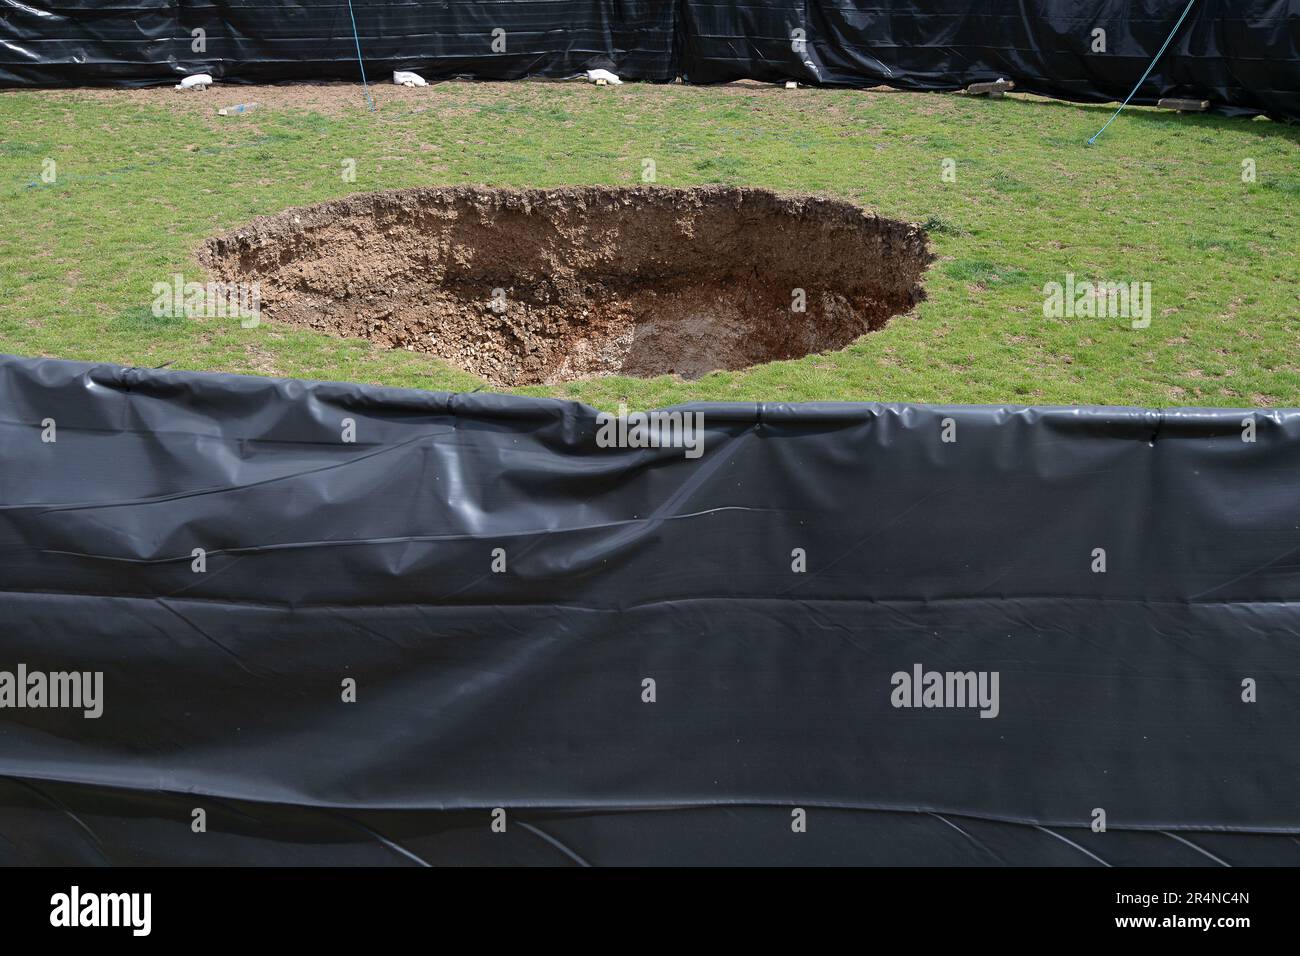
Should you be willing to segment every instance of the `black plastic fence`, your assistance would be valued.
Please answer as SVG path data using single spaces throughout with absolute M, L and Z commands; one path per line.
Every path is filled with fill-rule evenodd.
M 677 444 L 638 442 L 655 431 L 629 414 L 620 424 L 576 403 L 485 394 L 452 394 L 5 358 L 0 373 L 0 862 L 683 862 L 1169 864 L 1300 863 L 1300 707 L 1300 411 L 742 404 L 677 408 Z
M 1081 101 L 1117 100 L 1128 94 L 1177 22 L 1185 0 L 586 0 L 354 0 L 353 8 L 366 68 L 379 77 L 394 69 L 415 69 L 429 78 L 468 76 L 486 79 L 569 76 L 591 68 L 608 68 L 631 80 L 709 82 L 743 78 L 946 91 L 1001 77 L 1013 79 L 1021 90 Z M 54 4 L 24 0 L 0 0 L 0 84 L 17 86 L 148 85 L 203 71 L 232 82 L 358 78 L 359 72 L 348 4 L 337 0 L 301 3 L 255 0 L 77 0 Z M 1300 0 L 1197 0 L 1190 16 L 1136 99 L 1145 104 L 1164 97 L 1205 98 L 1221 110 L 1300 117 Z

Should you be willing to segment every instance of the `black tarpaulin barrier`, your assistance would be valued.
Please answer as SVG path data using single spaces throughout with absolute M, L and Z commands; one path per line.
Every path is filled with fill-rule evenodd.
M 225 82 L 265 82 L 291 80 L 359 80 L 358 40 L 370 78 L 385 81 L 390 70 L 415 70 L 429 78 L 460 76 L 502 80 L 528 76 L 563 77 L 596 68 L 615 68 L 630 80 L 670 81 L 677 74 L 673 59 L 674 5 L 654 0 L 479 0 L 472 2 L 426 2 L 422 0 L 351 0 L 358 33 L 355 40 L 347 0 L 288 2 L 277 0 L 79 0 L 50 5 L 17 0 L 0 0 L 0 85 L 154 85 L 204 71 Z M 202 30 L 203 51 L 195 51 L 195 30 Z
M 1163 45 L 1185 4 L 1180 0 L 870 0 L 496 0 L 452 3 L 411 0 L 353 0 L 365 68 L 377 78 L 394 69 L 414 69 L 431 78 L 461 75 L 487 79 L 569 76 L 591 68 L 609 68 L 629 79 L 710 83 L 746 78 L 853 86 L 887 85 L 914 90 L 954 90 L 976 82 L 1008 77 L 1023 91 L 1082 101 L 1122 100 Z M 359 78 L 359 68 L 346 2 L 281 3 L 264 0 L 73 0 L 55 5 L 21 0 L 0 0 L 0 85 L 144 85 L 175 81 L 185 74 L 207 72 L 224 82 Z M 1149 104 L 1162 97 L 1208 98 L 1218 110 L 1300 117 L 1300 0 L 1200 0 L 1134 101 Z M 205 51 L 192 49 L 195 29 L 205 30 Z
M 914 90 L 949 91 L 1000 78 L 1015 80 L 1017 90 L 1077 101 L 1122 101 L 1138 82 L 1177 22 L 1186 0 L 1021 0 L 1017 2 L 950 0 L 809 0 L 682 0 L 683 74 L 693 82 L 721 82 L 745 78 L 855 86 L 879 84 Z M 1221 110 L 1300 116 L 1300 0 L 1200 0 L 1133 101 L 1152 105 L 1161 97 L 1205 98 Z
M 0 855 L 7 863 L 581 863 L 1294 864 L 1300 861 L 1299 774 L 1300 412 L 819 404 L 698 404 L 677 409 L 681 443 L 632 448 L 635 417 L 610 422 L 579 403 L 479 393 L 457 394 L 8 358 L 0 363 Z

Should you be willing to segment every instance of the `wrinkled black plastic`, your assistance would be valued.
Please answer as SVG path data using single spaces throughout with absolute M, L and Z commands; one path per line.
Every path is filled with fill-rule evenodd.
M 854 86 L 878 84 L 918 90 L 950 90 L 1000 78 L 1015 80 L 1017 90 L 1077 101 L 1112 101 L 1126 98 L 1169 36 L 1186 4 L 1185 0 L 929 0 L 814 0 L 802 4 L 779 0 L 744 0 L 738 3 L 683 0 L 684 73 L 694 83 L 750 78 L 775 81 L 793 78 L 812 83 Z M 1133 101 L 1150 104 L 1163 97 L 1205 98 L 1218 109 L 1300 117 L 1300 0 L 1199 0 Z M 800 48 L 790 40 L 792 29 L 805 29 L 807 42 Z M 1097 29 L 1104 30 L 1104 52 L 1094 51 Z
M 356 43 L 347 1 L 285 2 L 278 0 L 74 0 L 53 5 L 16 0 L 0 0 L 0 83 L 30 85 L 145 85 L 176 81 L 185 74 L 207 72 L 219 80 L 241 82 L 359 78 Z M 588 0 L 558 3 L 553 0 L 476 0 L 472 2 L 414 2 L 410 0 L 352 0 L 358 37 L 371 79 L 389 81 L 392 69 L 419 70 L 429 78 L 463 75 L 487 79 L 568 76 L 587 69 L 617 67 L 630 79 L 671 80 L 675 75 L 673 56 L 674 4 L 642 0 Z M 205 52 L 194 52 L 194 30 L 204 30 Z
M 416 69 L 431 78 L 461 75 L 487 79 L 569 76 L 590 68 L 611 68 L 628 79 L 714 82 L 744 78 L 945 91 L 1000 77 L 1012 78 L 1020 89 L 1083 102 L 1125 98 L 1173 29 L 1185 4 L 1180 0 L 817 0 L 499 0 L 469 3 L 354 0 L 357 29 L 366 66 L 374 78 L 386 80 L 392 69 Z M 0 0 L 0 85 L 147 85 L 202 71 L 235 82 L 358 78 L 356 46 L 346 2 L 286 3 L 263 0 L 78 0 L 52 5 L 24 0 Z M 1209 99 L 1217 109 L 1300 117 L 1300 0 L 1200 0 L 1135 100 L 1143 104 L 1165 96 Z M 206 52 L 192 49 L 195 29 L 205 30 Z M 1105 30 L 1104 53 L 1096 50 L 1095 28 Z
M 0 709 L 0 862 L 698 862 L 1182 864 L 1299 863 L 1300 710 L 1294 705 L 1300 662 L 1300 412 L 874 405 L 704 404 L 704 449 L 598 447 L 594 411 L 576 403 L 488 394 L 452 394 L 7 358 L 0 368 L 0 670 L 103 671 L 104 715 L 49 709 Z M 913 669 L 999 673 L 999 710 L 894 707 L 893 675 Z M 207 834 L 191 833 L 193 809 L 207 811 Z M 807 833 L 791 831 L 793 809 L 807 810 Z M 506 833 L 491 831 L 492 809 L 506 810 Z M 356 703 L 341 700 L 344 680 L 356 681 Z M 1090 829 L 1100 807 L 1108 830 Z

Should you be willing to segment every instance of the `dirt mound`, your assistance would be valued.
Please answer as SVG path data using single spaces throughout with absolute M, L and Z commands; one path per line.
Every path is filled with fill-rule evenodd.
M 637 376 L 673 373 L 686 377 L 842 348 L 923 298 L 919 280 L 931 258 L 922 229 L 876 217 L 847 202 L 743 188 L 592 187 L 526 190 L 452 187 L 372 192 L 263 218 L 204 244 L 198 256 L 221 280 L 260 283 L 263 314 L 269 319 L 433 354 L 500 385 L 548 383 L 616 373 Z

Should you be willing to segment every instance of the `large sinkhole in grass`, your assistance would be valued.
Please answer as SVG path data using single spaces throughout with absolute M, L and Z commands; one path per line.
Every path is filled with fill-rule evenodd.
M 842 348 L 914 306 L 923 296 L 920 281 L 930 258 L 924 232 L 914 225 L 879 218 L 848 202 L 745 188 L 592 187 L 520 190 L 451 186 L 364 194 L 266 217 L 204 244 L 199 259 L 225 281 L 259 282 L 265 318 L 398 348 L 427 352 L 499 385 L 550 383 L 611 374 L 645 377 L 672 373 L 685 378 Z

